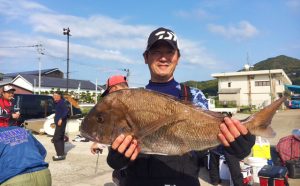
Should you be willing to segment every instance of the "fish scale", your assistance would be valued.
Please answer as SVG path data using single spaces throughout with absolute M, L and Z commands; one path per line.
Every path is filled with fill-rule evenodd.
M 82 122 L 80 130 L 83 136 L 93 141 L 104 144 L 111 144 L 114 139 L 122 133 L 126 135 L 133 135 L 137 140 L 143 152 L 174 155 L 182 154 L 192 150 L 203 150 L 217 146 L 219 142 L 216 135 L 220 132 L 219 125 L 223 122 L 224 118 L 222 114 L 202 109 L 194 106 L 188 102 L 179 100 L 171 96 L 157 92 L 145 89 L 122 89 L 114 92 L 106 96 L 94 106 Z M 275 133 L 269 125 L 276 111 L 286 98 L 282 97 L 257 113 L 254 114 L 242 122 L 252 134 L 269 137 Z

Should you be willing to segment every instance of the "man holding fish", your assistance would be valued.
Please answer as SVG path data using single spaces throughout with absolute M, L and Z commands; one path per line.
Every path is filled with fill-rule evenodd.
M 106 96 L 99 102 L 95 106 L 84 119 L 81 125 L 81 134 L 93 141 L 100 143 L 111 145 L 107 159 L 109 165 L 120 173 L 120 185 L 147 185 L 156 186 L 173 185 L 196 186 L 200 185 L 198 178 L 199 166 L 199 157 L 193 152 L 210 149 L 220 144 L 224 145 L 226 151 L 241 160 L 248 155 L 255 142 L 255 135 L 270 136 L 274 134 L 269 125 L 272 117 L 284 99 L 282 98 L 253 116 L 241 122 L 207 110 L 207 100 L 201 91 L 192 87 L 185 89 L 175 80 L 173 75 L 180 58 L 180 52 L 176 35 L 173 31 L 165 28 L 158 28 L 151 33 L 148 39 L 147 47 L 143 55 L 144 59 L 150 70 L 151 78 L 145 89 L 127 89 L 115 91 Z M 184 101 L 178 101 L 183 99 L 182 91 L 190 97 L 193 105 Z

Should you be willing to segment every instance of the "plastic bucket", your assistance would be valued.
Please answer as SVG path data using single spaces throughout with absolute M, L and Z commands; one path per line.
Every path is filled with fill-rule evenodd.
M 259 183 L 259 180 L 258 173 L 263 166 L 266 165 L 267 165 L 267 159 L 263 158 L 253 157 L 249 157 L 248 159 L 248 163 L 251 167 L 252 165 L 253 173 L 253 181 L 257 183 Z

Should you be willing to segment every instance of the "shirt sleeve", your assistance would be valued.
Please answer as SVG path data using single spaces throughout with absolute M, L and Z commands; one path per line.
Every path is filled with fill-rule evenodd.
M 0 118 L 3 119 L 7 119 L 11 118 L 12 115 L 11 114 L 9 110 L 2 108 L 1 104 L 0 106 Z
M 59 116 L 58 114 L 58 119 L 63 119 L 67 118 L 68 112 L 69 110 L 67 109 L 69 109 L 65 100 L 63 100 L 59 103 L 58 107 L 59 106 L 57 114 L 58 112 Z
M 119 170 L 123 168 L 127 167 L 130 161 L 130 159 L 125 157 L 125 155 L 120 153 L 117 151 L 110 148 L 109 147 L 109 152 L 107 158 L 107 163 L 110 167 L 114 169 Z
M 68 113 L 69 111 L 69 109 L 67 105 L 66 100 L 63 105 L 62 103 L 62 108 L 63 106 L 62 110 L 63 110 L 62 118 L 67 118 Z
M 190 89 L 192 96 L 192 100 L 195 106 L 201 107 L 202 108 L 206 110 L 208 110 L 208 101 L 202 91 L 196 88 L 192 87 L 190 87 Z

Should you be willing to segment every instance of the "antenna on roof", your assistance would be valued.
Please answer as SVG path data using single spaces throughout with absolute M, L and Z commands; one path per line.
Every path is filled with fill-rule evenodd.
M 244 65 L 244 67 L 245 71 L 249 71 L 253 69 L 254 67 L 254 66 L 250 64 L 249 60 L 249 56 L 247 51 L 247 64 Z
M 245 71 L 249 71 L 250 69 L 250 65 L 249 64 L 245 64 L 244 67 Z

